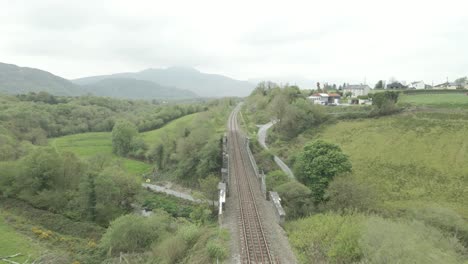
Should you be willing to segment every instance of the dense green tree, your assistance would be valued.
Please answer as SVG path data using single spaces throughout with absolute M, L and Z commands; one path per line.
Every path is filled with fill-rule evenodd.
M 330 181 L 338 174 L 351 171 L 352 166 L 347 155 L 344 154 L 338 145 L 326 142 L 322 140 L 318 140 L 305 145 L 302 152 L 298 156 L 294 165 L 294 170 L 296 178 L 311 189 L 313 195 L 316 203 L 323 201 L 325 191 L 327 188 Z
M 126 156 L 132 149 L 132 140 L 138 135 L 138 131 L 133 123 L 125 120 L 121 120 L 116 122 L 112 131 L 112 140 L 113 152 L 121 156 Z

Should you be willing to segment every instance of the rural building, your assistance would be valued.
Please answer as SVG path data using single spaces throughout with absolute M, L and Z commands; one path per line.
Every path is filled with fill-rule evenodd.
M 457 89 L 458 85 L 456 83 L 452 82 L 444 82 L 444 83 L 436 85 L 435 88 L 438 89 L 448 89 L 453 90 Z
M 423 82 L 425 81 L 417 81 L 410 83 L 408 86 L 409 89 L 425 89 L 426 87 L 425 83 Z
M 329 95 L 325 93 L 316 93 L 312 95 L 307 98 L 312 101 L 315 104 L 328 104 L 329 99 Z
M 351 97 L 363 96 L 368 95 L 368 94 L 371 89 L 368 85 L 364 85 L 360 84 L 361 85 L 349 85 L 343 88 L 343 94 L 345 94 L 349 92 L 351 93 Z

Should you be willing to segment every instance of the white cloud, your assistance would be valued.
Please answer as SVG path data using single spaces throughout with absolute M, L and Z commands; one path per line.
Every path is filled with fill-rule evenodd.
M 393 76 L 405 80 L 443 81 L 447 76 L 451 79 L 468 74 L 467 54 L 468 32 L 467 4 L 460 0 L 436 1 L 387 0 L 321 1 L 99 1 L 84 0 L 80 1 L 16 1 L 0 0 L 0 61 L 44 69 L 59 75 L 70 78 L 121 71 L 134 71 L 149 67 L 162 67 L 176 65 L 193 66 L 206 71 L 225 74 L 242 79 L 264 77 L 281 77 L 294 76 L 323 81 L 358 81 L 366 78 L 370 82 Z

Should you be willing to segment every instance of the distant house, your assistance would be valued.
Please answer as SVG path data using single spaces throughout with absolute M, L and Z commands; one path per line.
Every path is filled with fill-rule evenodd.
M 328 104 L 329 99 L 329 95 L 325 93 L 316 93 L 312 95 L 307 98 L 312 101 L 315 104 Z
M 444 83 L 436 85 L 435 88 L 438 89 L 448 89 L 453 90 L 457 89 L 458 85 L 456 83 L 452 82 L 444 82 Z
M 407 88 L 406 86 L 399 82 L 393 82 L 389 84 L 388 83 L 386 89 L 403 89 Z
M 425 85 L 424 81 L 414 81 L 416 82 L 412 82 L 408 85 L 408 89 L 426 89 L 426 85 Z
M 368 94 L 371 89 L 368 85 L 364 85 L 360 84 L 362 85 L 349 85 L 343 88 L 343 94 L 345 94 L 349 92 L 351 93 L 351 97 L 363 96 L 368 95 Z

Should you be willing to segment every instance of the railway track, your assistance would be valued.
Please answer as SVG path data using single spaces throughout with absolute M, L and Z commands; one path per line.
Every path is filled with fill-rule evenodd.
M 238 223 L 240 231 L 240 237 L 241 259 L 242 263 L 279 263 L 278 259 L 275 259 L 268 243 L 268 239 L 260 216 L 257 204 L 257 194 L 260 190 L 256 186 L 255 177 L 251 167 L 248 163 L 247 157 L 243 154 L 245 139 L 240 132 L 237 120 L 237 115 L 240 109 L 238 106 L 231 114 L 229 118 L 229 134 L 231 150 L 231 161 L 233 165 L 233 169 L 231 176 L 235 183 L 238 199 Z

